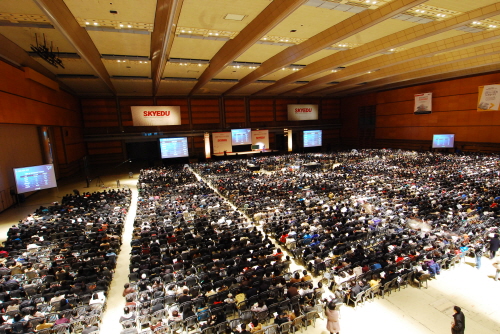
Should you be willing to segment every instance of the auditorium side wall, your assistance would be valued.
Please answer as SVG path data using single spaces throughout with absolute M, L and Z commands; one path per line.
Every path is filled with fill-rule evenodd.
M 0 211 L 13 204 L 14 199 L 10 194 L 10 190 L 14 189 L 13 167 L 23 167 L 27 165 L 45 163 L 42 152 L 39 129 L 40 126 L 48 126 L 51 135 L 53 155 L 57 177 L 59 178 L 73 174 L 81 169 L 81 158 L 86 155 L 86 149 L 84 144 L 81 114 L 78 98 L 57 88 L 57 83 L 29 69 L 24 70 L 0 61 L 0 128 L 2 132 L 2 147 L 0 154 Z
M 463 151 L 500 152 L 500 112 L 477 112 L 478 86 L 500 83 L 500 73 L 484 75 L 432 83 L 368 94 L 347 97 L 341 99 L 341 141 L 344 148 L 366 147 L 367 137 L 373 136 L 370 147 L 377 148 L 394 148 L 424 150 L 431 150 L 432 134 L 455 134 L 456 147 Z M 429 92 L 433 94 L 433 114 L 414 115 L 414 94 Z M 360 120 L 363 109 L 376 108 L 376 121 L 372 129 Z

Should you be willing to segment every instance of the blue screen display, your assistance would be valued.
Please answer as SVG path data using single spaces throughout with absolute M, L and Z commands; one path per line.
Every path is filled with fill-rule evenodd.
M 164 159 L 168 158 L 189 157 L 188 144 L 187 137 L 181 137 L 179 138 L 161 138 L 160 141 L 161 158 Z
M 322 146 L 322 130 L 309 130 L 303 132 L 303 139 L 304 147 L 315 147 Z
M 247 128 L 245 129 L 232 129 L 231 132 L 232 140 L 232 144 L 233 146 L 238 145 L 251 145 L 252 143 L 251 129 Z
M 57 184 L 53 164 L 46 164 L 48 165 L 43 165 L 19 168 L 14 168 L 14 173 L 17 190 L 18 193 L 22 193 L 57 187 Z
M 434 133 L 433 138 L 432 148 L 453 148 L 454 146 L 454 134 L 435 134 Z

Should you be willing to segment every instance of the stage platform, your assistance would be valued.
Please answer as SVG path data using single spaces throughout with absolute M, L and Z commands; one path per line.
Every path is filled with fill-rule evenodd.
M 219 157 L 230 156 L 243 156 L 247 155 L 252 156 L 250 155 L 269 153 L 274 153 L 278 152 L 278 150 L 264 149 L 262 150 L 247 151 L 239 152 L 223 152 L 213 153 L 213 156 Z

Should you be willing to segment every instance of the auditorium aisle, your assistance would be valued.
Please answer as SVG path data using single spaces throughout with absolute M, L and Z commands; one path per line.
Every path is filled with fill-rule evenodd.
M 467 263 L 459 265 L 456 269 L 442 272 L 438 279 L 430 281 L 428 290 L 409 287 L 385 297 L 359 306 L 356 310 L 352 307 L 341 307 L 341 334 L 375 333 L 394 334 L 434 334 L 449 333 L 453 306 L 458 305 L 462 307 L 466 316 L 466 333 L 491 334 L 500 332 L 500 310 L 497 305 L 500 298 L 500 282 L 493 281 L 494 270 L 489 259 L 483 258 L 482 270 L 476 270 L 471 266 L 473 259 L 467 258 Z M 129 187 L 132 191 L 133 196 L 123 235 L 123 243 L 118 260 L 117 268 L 108 296 L 107 308 L 104 314 L 100 333 L 119 333 L 121 329 L 118 320 L 123 311 L 124 300 L 122 296 L 123 284 L 128 281 L 130 244 L 137 201 L 137 173 L 130 180 L 127 172 L 119 175 L 100 176 L 108 189 L 116 187 L 116 180 L 120 179 L 121 186 Z M 79 192 L 104 190 L 92 183 L 91 188 L 84 188 L 86 183 L 81 181 L 59 184 L 59 188 L 41 191 L 30 197 L 21 206 L 7 210 L 0 214 L 0 240 L 5 240 L 7 229 L 41 205 L 49 205 L 55 201 L 61 200 L 62 196 L 78 188 Z M 314 327 L 309 327 L 304 334 L 327 334 L 325 319 L 319 319 Z M 293 265 L 292 270 L 303 268 Z

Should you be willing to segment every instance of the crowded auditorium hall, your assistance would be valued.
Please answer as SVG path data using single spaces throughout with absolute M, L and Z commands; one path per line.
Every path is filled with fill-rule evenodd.
M 500 334 L 500 132 L 500 3 L 496 0 L 297 0 L 18 0 L 0 2 L 0 287 L 0 334 L 351 334 L 356 333 L 395 334 Z

